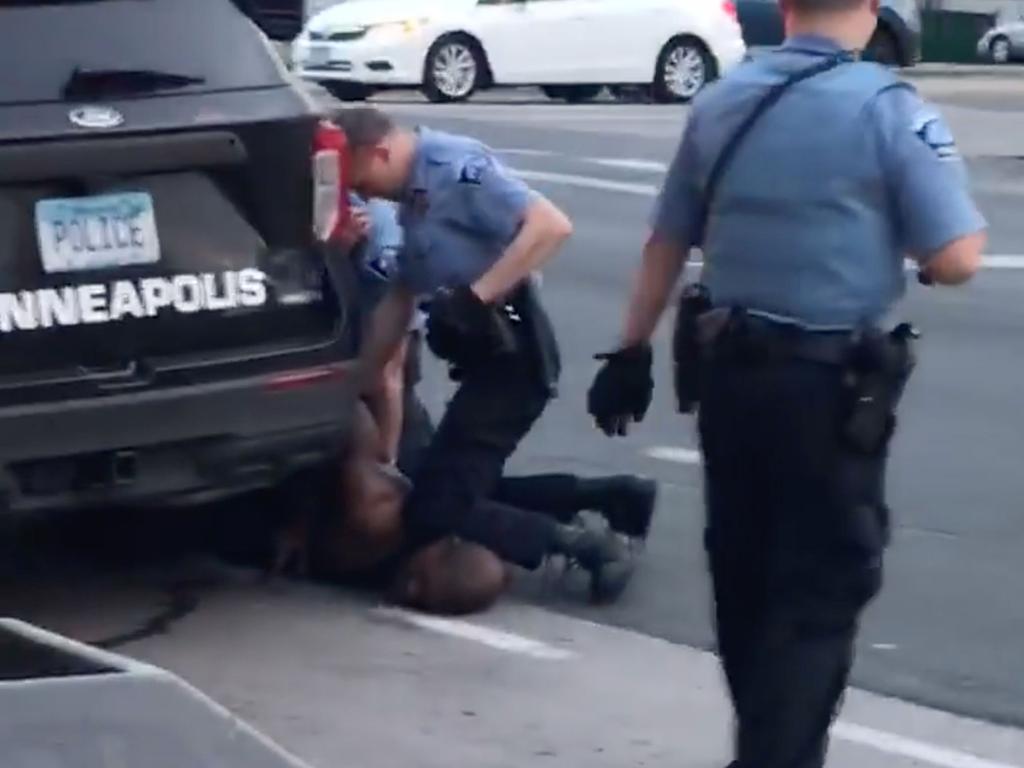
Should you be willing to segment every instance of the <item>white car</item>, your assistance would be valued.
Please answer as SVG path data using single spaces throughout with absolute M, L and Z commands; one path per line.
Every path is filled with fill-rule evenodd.
M 348 0 L 314 15 L 293 43 L 292 58 L 299 76 L 320 83 L 343 100 L 360 100 L 378 89 L 420 87 L 433 102 L 452 102 L 466 99 L 477 90 L 497 86 L 540 85 L 550 97 L 580 102 L 596 95 L 603 86 L 645 86 L 658 101 L 689 101 L 709 82 L 743 60 L 745 47 L 732 0 Z

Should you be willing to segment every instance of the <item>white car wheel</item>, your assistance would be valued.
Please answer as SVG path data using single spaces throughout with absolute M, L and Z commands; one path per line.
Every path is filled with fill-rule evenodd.
M 1009 40 L 1004 37 L 998 37 L 992 41 L 990 48 L 992 61 L 998 64 L 1007 64 L 1010 60 L 1011 50 Z
M 482 63 L 473 43 L 464 37 L 449 37 L 438 41 L 431 49 L 427 57 L 424 88 L 429 100 L 437 102 L 453 102 L 466 100 L 476 90 L 482 69 Z
M 712 64 L 709 56 L 701 44 L 692 39 L 680 39 L 672 42 L 663 50 L 659 60 L 655 83 L 655 97 L 660 101 L 688 101 L 694 98 L 712 78 Z

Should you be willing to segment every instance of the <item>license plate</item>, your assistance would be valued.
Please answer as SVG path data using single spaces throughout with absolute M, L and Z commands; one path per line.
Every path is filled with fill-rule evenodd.
M 313 67 L 318 67 L 323 66 L 329 63 L 331 58 L 331 48 L 327 45 L 312 45 L 309 49 L 307 61 L 307 65 Z
M 56 273 L 151 264 L 159 262 L 160 250 L 152 198 L 148 193 L 121 193 L 81 198 L 49 199 L 37 202 L 35 211 L 38 245 L 44 270 L 48 273 Z

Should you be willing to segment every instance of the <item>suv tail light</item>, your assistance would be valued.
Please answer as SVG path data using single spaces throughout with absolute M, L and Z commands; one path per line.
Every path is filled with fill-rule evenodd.
M 348 163 L 348 145 L 344 132 L 337 126 L 327 121 L 319 121 L 314 138 L 312 164 L 313 188 L 313 231 L 317 239 L 324 242 L 331 240 L 345 223 L 349 214 L 349 207 L 346 170 Z
M 738 20 L 737 6 L 733 0 L 724 0 L 722 7 L 727 16 L 734 20 Z

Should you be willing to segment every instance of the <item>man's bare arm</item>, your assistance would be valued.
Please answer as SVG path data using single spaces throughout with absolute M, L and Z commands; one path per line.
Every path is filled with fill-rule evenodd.
M 498 261 L 472 285 L 472 290 L 484 303 L 491 303 L 511 290 L 532 272 L 550 260 L 562 245 L 572 235 L 573 228 L 570 220 L 560 209 L 544 198 L 536 198 L 527 209 L 519 233 Z
M 932 282 L 944 285 L 957 285 L 967 282 L 980 268 L 982 260 L 982 253 L 987 241 L 987 235 L 985 230 L 954 240 L 926 258 L 922 267 L 923 274 Z
M 672 240 L 653 233 L 648 239 L 643 252 L 642 264 L 634 284 L 621 341 L 623 347 L 630 347 L 649 342 L 660 318 L 665 310 L 674 287 L 687 261 L 688 251 Z
M 394 358 L 406 336 L 415 307 L 415 295 L 405 286 L 396 285 L 391 288 L 375 309 L 363 339 L 360 367 L 364 374 L 364 386 L 373 387 L 379 383 L 383 371 L 389 360 Z

